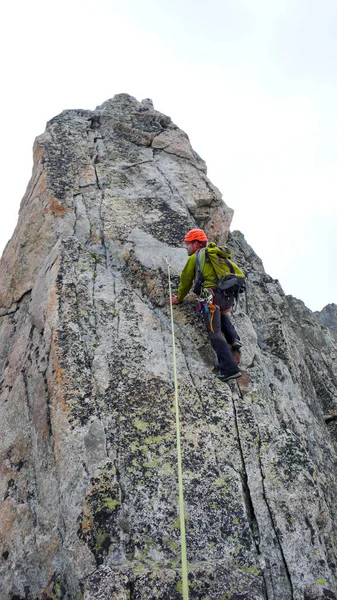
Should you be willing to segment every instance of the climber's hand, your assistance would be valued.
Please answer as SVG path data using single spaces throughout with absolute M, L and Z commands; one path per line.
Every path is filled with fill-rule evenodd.
M 178 298 L 177 295 L 173 295 L 172 298 L 172 305 L 176 305 L 179 304 Z M 170 298 L 167 299 L 167 304 L 170 305 Z

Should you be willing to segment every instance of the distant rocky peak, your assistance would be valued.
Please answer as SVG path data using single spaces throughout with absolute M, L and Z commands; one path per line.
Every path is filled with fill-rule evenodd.
M 322 324 L 327 327 L 328 327 L 337 333 L 337 304 L 332 303 L 325 306 L 321 311 L 317 311 L 314 313 Z

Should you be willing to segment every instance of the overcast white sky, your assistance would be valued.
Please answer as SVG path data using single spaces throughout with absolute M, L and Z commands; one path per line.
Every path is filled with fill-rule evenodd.
M 92 109 L 117 93 L 129 93 L 139 99 L 152 98 L 155 108 L 166 114 L 189 135 L 193 148 L 207 161 L 209 178 L 222 191 L 224 200 L 235 212 L 232 229 L 239 229 L 263 261 L 266 271 L 280 282 L 286 292 L 300 298 L 314 311 L 329 303 L 337 303 L 337 16 L 337 0 L 94 0 L 59 0 L 57 4 L 40 0 L 19 1 L 4 4 L 0 28 L 0 44 L 2 93 L 0 100 L 2 141 L 1 145 L 2 189 L 0 233 L 0 253 L 11 236 L 16 224 L 19 205 L 31 174 L 33 141 L 45 128 L 46 122 L 64 109 Z

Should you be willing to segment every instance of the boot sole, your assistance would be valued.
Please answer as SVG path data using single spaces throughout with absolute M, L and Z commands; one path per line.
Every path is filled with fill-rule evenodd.
M 221 381 L 226 382 L 230 380 L 238 378 L 242 376 L 242 374 L 240 371 L 238 372 L 226 377 L 222 377 L 220 376 L 218 377 Z

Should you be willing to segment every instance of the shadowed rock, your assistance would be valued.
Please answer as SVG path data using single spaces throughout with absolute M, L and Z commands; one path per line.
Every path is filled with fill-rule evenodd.
M 167 116 L 155 111 L 149 98 L 142 102 L 122 93 L 93 111 L 81 110 L 65 111 L 50 121 L 35 143 L 33 175 L 21 204 L 18 225 L 0 263 L 0 398 L 1 600 L 75 600 L 175 600 L 181 599 L 180 543 L 170 316 L 167 307 L 167 260 L 172 266 L 173 286 L 187 257 L 182 247 L 185 230 L 202 226 L 213 240 L 225 242 L 233 214 L 207 177 L 205 162 L 192 150 L 187 136 Z M 234 318 L 242 340 L 241 366 L 250 376 L 242 385 L 221 383 L 213 374 L 214 358 L 197 314 L 193 294 L 174 310 L 183 460 L 190 600 L 311 600 L 336 597 L 336 483 L 337 345 L 334 330 L 322 326 L 315 315 L 300 301 L 284 294 L 279 284 L 265 273 L 262 263 L 238 231 L 227 238 L 235 259 L 248 276 L 248 313 L 242 300 Z

